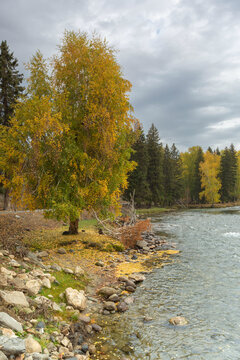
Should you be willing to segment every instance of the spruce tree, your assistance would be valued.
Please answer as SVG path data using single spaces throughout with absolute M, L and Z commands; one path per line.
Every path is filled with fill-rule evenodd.
M 13 114 L 14 108 L 16 101 L 23 90 L 21 84 L 24 76 L 17 71 L 18 62 L 17 60 L 10 51 L 6 41 L 2 41 L 0 47 L 0 125 L 9 126 L 9 120 Z M 9 201 L 8 190 L 4 190 L 4 209 L 7 209 L 9 205 Z
M 173 199 L 172 198 L 173 178 L 173 164 L 171 160 L 171 156 L 170 151 L 168 145 L 166 145 L 164 149 L 163 164 L 163 174 L 164 194 L 164 205 L 169 205 L 171 204 Z
M 183 194 L 183 182 L 182 171 L 183 171 L 182 167 L 182 163 L 179 152 L 175 145 L 176 144 L 173 144 L 170 150 L 171 158 L 171 160 L 173 164 L 173 182 L 172 187 L 173 185 L 172 192 L 172 197 L 174 202 L 175 202 L 181 198 Z
M 17 60 L 10 51 L 6 41 L 2 41 L 0 47 L 0 124 L 7 126 L 9 125 L 9 120 L 13 113 L 13 108 L 16 101 L 23 90 L 23 88 L 21 85 L 23 79 L 23 75 L 19 73 L 17 69 L 18 65 L 18 61 Z
M 152 124 L 147 135 L 147 143 L 148 157 L 149 161 L 147 178 L 151 194 L 149 200 L 150 205 L 155 204 L 153 205 L 158 205 L 163 202 L 164 195 L 163 192 L 163 148 L 159 138 L 159 134 L 157 128 Z
M 148 161 L 148 157 L 145 136 L 142 127 L 140 130 L 140 135 L 136 143 L 132 146 L 134 151 L 131 157 L 131 160 L 136 162 L 137 166 L 133 172 L 131 172 L 128 178 L 128 182 L 129 184 L 127 189 L 125 192 L 124 196 L 128 201 L 134 193 L 134 200 L 137 207 L 143 206 L 147 204 L 149 200 L 150 194 L 149 186 L 147 181 Z
M 204 157 L 202 148 L 198 146 L 197 148 L 197 152 L 196 157 L 194 164 L 193 183 L 192 191 L 191 198 L 192 196 L 192 201 L 196 203 L 199 203 L 200 201 L 199 195 L 201 191 L 201 175 L 199 167 L 201 162 L 204 160 Z
M 222 186 L 220 191 L 221 195 L 221 201 L 223 202 L 234 201 L 234 197 L 236 181 L 237 173 L 237 157 L 236 152 L 233 145 L 231 143 L 230 148 L 225 148 L 221 155 L 220 168 L 220 178 Z

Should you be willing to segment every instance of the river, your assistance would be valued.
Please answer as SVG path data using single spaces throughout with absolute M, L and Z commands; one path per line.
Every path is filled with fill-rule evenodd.
M 170 242 L 174 241 L 181 254 L 175 257 L 173 263 L 160 269 L 156 269 L 148 275 L 146 281 L 135 292 L 135 302 L 125 314 L 105 318 L 111 325 L 105 328 L 104 336 L 111 339 L 111 345 L 114 349 L 112 359 L 119 358 L 125 352 L 127 358 L 134 360 L 138 359 L 151 360 L 195 359 L 212 360 L 235 360 L 240 359 L 240 207 L 234 208 L 194 210 L 182 211 L 157 215 L 152 218 L 154 229 L 157 233 L 164 233 Z M 181 314 L 190 322 L 187 326 L 175 327 L 169 324 L 168 319 Z M 143 321 L 146 316 L 153 319 L 150 321 Z

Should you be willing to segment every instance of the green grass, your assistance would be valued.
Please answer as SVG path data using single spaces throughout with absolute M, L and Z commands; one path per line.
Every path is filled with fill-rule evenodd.
M 150 215 L 164 212 L 168 212 L 174 210 L 171 208 L 163 208 L 157 207 L 153 207 L 151 208 L 141 209 L 137 209 L 136 211 L 138 215 L 145 215 L 143 214 Z
M 60 303 L 64 301 L 61 299 L 60 294 L 64 292 L 66 288 L 71 287 L 78 290 L 84 290 L 88 282 L 88 279 L 83 275 L 84 276 L 75 277 L 74 275 L 65 273 L 64 271 L 59 272 L 55 271 L 57 272 L 53 272 L 53 275 L 59 283 L 59 285 L 53 283 L 51 289 L 45 288 L 41 291 L 41 295 L 48 297 L 48 295 L 52 295 L 54 297 L 50 299 L 56 302 L 56 303 Z
M 97 220 L 95 219 L 90 219 L 86 220 L 83 220 L 79 221 L 79 229 L 84 229 L 95 228 L 93 227 L 97 226 Z

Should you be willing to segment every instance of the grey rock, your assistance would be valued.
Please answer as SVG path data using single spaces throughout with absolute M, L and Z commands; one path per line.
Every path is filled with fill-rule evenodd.
M 25 296 L 22 292 L 16 291 L 0 291 L 0 297 L 6 304 L 11 305 L 19 306 L 24 307 L 29 307 L 29 304 Z
M 51 266 L 51 270 L 52 269 L 56 271 L 61 271 L 62 269 L 59 265 L 55 263 L 56 264 L 52 264 Z
M 117 306 L 117 310 L 120 312 L 124 312 L 128 310 L 128 306 L 125 301 L 121 301 Z
M 170 319 L 169 318 L 169 323 L 176 326 L 183 326 L 188 324 L 188 321 L 182 316 L 178 316 L 174 317 Z
M 94 323 L 92 325 L 92 329 L 97 332 L 100 332 L 102 329 L 102 327 Z
M 134 282 L 130 280 L 129 280 L 126 282 L 126 286 L 130 286 L 134 288 L 136 288 L 136 286 Z
M 36 326 L 36 328 L 37 330 L 42 329 L 46 328 L 45 327 L 45 323 L 43 321 L 39 321 Z
M 25 344 L 24 340 L 19 338 L 20 337 L 14 337 L 10 338 L 6 336 L 0 336 L 0 347 L 2 352 L 6 355 L 17 355 L 21 354 L 25 352 Z
M 147 248 L 148 244 L 146 241 L 142 240 L 139 241 L 138 240 L 136 244 L 138 248 L 142 249 Z
M 116 311 L 117 309 L 116 304 L 114 302 L 108 301 L 104 303 L 103 306 L 105 310 L 112 311 Z
M 33 338 L 30 334 L 25 340 L 25 345 L 27 354 L 28 353 L 41 353 L 42 351 L 41 345 L 34 339 Z
M 33 360 L 47 360 L 49 359 L 49 355 L 48 354 L 34 353 L 32 355 Z
M 130 280 L 131 280 L 137 283 L 144 281 L 146 279 L 144 275 L 142 274 L 136 273 L 134 273 L 129 276 Z
M 99 289 L 98 294 L 105 296 L 103 297 L 108 297 L 114 294 L 116 294 L 116 289 L 109 287 L 101 287 L 103 288 Z
M 90 323 L 91 320 L 89 316 L 84 315 L 80 315 L 78 319 L 78 320 L 83 322 L 87 324 Z
M 68 268 L 63 268 L 63 270 L 65 273 L 72 274 L 74 273 L 72 269 Z
M 42 251 L 37 253 L 37 257 L 42 258 L 48 257 L 49 255 L 47 251 Z
M 135 292 L 136 288 L 131 286 L 126 286 L 126 290 L 129 292 Z
M 8 360 L 8 359 L 5 354 L 1 351 L 0 352 L 0 360 Z
M 66 254 L 66 250 L 63 248 L 59 248 L 57 252 L 60 254 Z
M 81 311 L 85 310 L 86 306 L 86 303 L 87 299 L 83 290 L 78 291 L 78 290 L 70 288 L 68 288 L 65 290 L 66 300 L 67 298 L 67 303 L 75 308 L 79 309 Z
M 81 347 L 81 349 L 85 354 L 87 352 L 89 348 L 88 344 L 84 343 Z
M 13 318 L 6 313 L 2 312 L 0 312 L 0 324 L 1 326 L 6 327 L 19 332 L 23 332 L 23 329 L 21 324 Z
M 119 300 L 119 296 L 116 294 L 111 295 L 108 299 L 109 301 L 118 302 Z

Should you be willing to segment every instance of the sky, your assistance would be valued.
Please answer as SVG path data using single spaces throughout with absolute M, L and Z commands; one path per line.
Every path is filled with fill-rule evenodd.
M 23 64 L 29 61 L 30 57 L 39 49 L 47 59 L 56 53 L 65 29 L 86 31 L 91 35 L 94 30 L 117 50 L 117 59 L 121 66 L 124 76 L 132 82 L 131 102 L 135 110 L 135 115 L 143 125 L 146 133 L 153 122 L 157 128 L 162 142 L 170 144 L 174 142 L 181 151 L 185 151 L 188 147 L 199 145 L 206 150 L 208 146 L 223 148 L 233 143 L 240 150 L 240 0 L 92 0 L 0 0 L 0 40 L 7 40 L 9 47 L 19 61 L 19 70 L 27 75 Z

